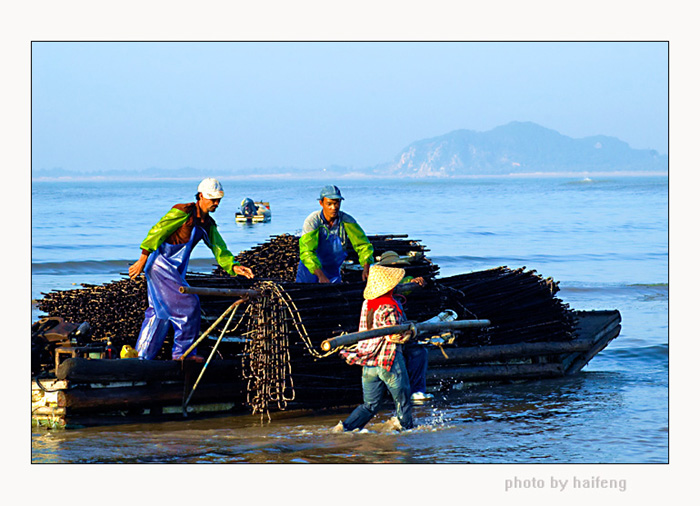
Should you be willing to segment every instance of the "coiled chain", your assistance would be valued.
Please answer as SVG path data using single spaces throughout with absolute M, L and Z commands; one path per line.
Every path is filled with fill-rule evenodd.
M 288 402 L 294 400 L 295 396 L 289 347 L 289 328 L 286 308 L 280 304 L 278 290 L 275 284 L 270 282 L 263 282 L 257 288 L 262 293 L 251 302 L 249 321 L 243 367 L 243 376 L 247 383 L 247 403 L 252 409 L 253 414 L 260 413 L 261 419 L 265 414 L 270 421 L 269 408 L 275 404 L 280 411 L 285 409 Z

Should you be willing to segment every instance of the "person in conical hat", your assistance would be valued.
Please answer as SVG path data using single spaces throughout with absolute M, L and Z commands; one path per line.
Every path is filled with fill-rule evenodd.
M 222 184 L 214 178 L 205 178 L 197 187 L 196 202 L 175 205 L 150 230 L 141 244 L 141 256 L 129 269 L 129 275 L 132 279 L 145 272 L 149 303 L 136 345 L 139 358 L 154 359 L 160 351 L 170 326 L 174 328 L 172 355 L 173 360 L 180 359 L 199 335 L 201 319 L 199 299 L 197 295 L 179 293 L 180 286 L 188 286 L 185 277 L 190 256 L 194 247 L 201 239 L 212 250 L 218 264 L 230 275 L 240 275 L 253 278 L 252 270 L 237 263 L 219 233 L 215 222 L 210 215 L 216 211 L 224 194 Z M 185 358 L 203 361 L 203 358 L 193 354 Z
M 403 347 L 403 353 L 407 368 L 411 390 L 411 401 L 415 404 L 424 404 L 432 399 L 433 395 L 427 392 L 427 384 L 428 354 L 425 346 L 414 341 L 411 341 Z M 382 253 L 377 265 L 394 267 L 406 265 L 410 265 L 409 261 L 401 257 L 394 251 L 389 250 Z M 411 276 L 406 276 L 401 280 L 400 284 L 409 283 L 414 283 L 423 288 L 426 284 L 426 280 L 422 277 L 414 278 Z M 403 290 L 402 295 L 410 294 L 413 290 Z
M 350 431 L 364 427 L 377 413 L 386 389 L 392 395 L 396 409 L 396 420 L 392 420 L 395 428 L 400 430 L 411 429 L 413 426 L 410 384 L 402 351 L 402 344 L 412 337 L 411 330 L 403 333 L 377 337 L 359 341 L 355 350 L 343 350 L 339 352 L 349 365 L 363 365 L 362 381 L 363 395 L 363 403 L 355 409 L 345 421 L 340 422 L 333 430 L 337 432 Z M 370 267 L 366 286 L 363 293 L 364 297 L 359 327 L 359 331 L 398 325 L 407 321 L 400 304 L 393 296 L 393 290 L 405 276 L 405 269 L 387 267 L 375 264 Z

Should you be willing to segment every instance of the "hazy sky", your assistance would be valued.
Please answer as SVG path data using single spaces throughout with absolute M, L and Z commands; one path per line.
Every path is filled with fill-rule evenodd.
M 82 171 L 189 167 L 219 170 L 262 167 L 317 168 L 334 164 L 361 168 L 392 160 L 408 143 L 462 129 L 485 131 L 514 120 L 534 122 L 575 138 L 600 134 L 618 137 L 632 147 L 668 153 L 668 45 L 662 42 L 566 42 L 435 42 L 429 43 L 303 42 L 169 42 L 33 42 L 32 47 L 32 165 L 34 169 L 59 168 Z

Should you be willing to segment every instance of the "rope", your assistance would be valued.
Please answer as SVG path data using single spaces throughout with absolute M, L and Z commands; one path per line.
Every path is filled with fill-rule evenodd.
M 51 389 L 43 386 L 40 380 L 43 377 L 47 379 L 51 378 L 50 377 L 46 372 L 44 372 L 37 375 L 33 378 L 35 382 L 39 388 L 41 390 L 45 393 L 56 392 L 62 390 L 64 389 L 62 388 Z

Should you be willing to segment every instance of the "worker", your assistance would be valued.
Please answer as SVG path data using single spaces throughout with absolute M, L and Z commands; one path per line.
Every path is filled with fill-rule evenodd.
M 377 263 L 380 265 L 396 267 L 394 266 L 410 265 L 410 262 L 399 256 L 396 252 L 390 250 L 384 252 Z M 426 284 L 424 277 L 414 277 L 407 275 L 401 282 L 401 284 L 412 282 L 417 284 L 423 288 Z
M 185 278 L 190 255 L 195 245 L 201 240 L 212 250 L 217 262 L 227 273 L 252 278 L 253 274 L 250 269 L 239 264 L 228 249 L 217 228 L 216 224 L 210 215 L 215 212 L 224 194 L 222 186 L 215 178 L 206 178 L 199 184 L 196 195 L 196 202 L 176 205 L 152 227 L 141 245 L 141 256 L 129 269 L 129 275 L 132 279 L 145 271 L 149 306 L 146 310 L 136 347 L 140 359 L 154 359 L 162 346 L 170 326 L 174 326 L 174 337 L 172 349 L 172 360 L 180 359 L 194 342 L 200 331 L 200 303 L 197 295 L 179 293 L 180 286 L 189 286 Z M 194 353 L 186 358 L 198 361 L 204 360 Z
M 300 260 L 297 271 L 296 281 L 304 283 L 341 283 L 341 267 L 347 256 L 347 248 L 351 245 L 358 254 L 359 262 L 363 267 L 362 280 L 367 280 L 369 268 L 373 262 L 373 247 L 362 229 L 352 216 L 339 210 L 343 199 L 339 188 L 330 184 L 321 190 L 319 198 L 321 209 L 310 214 L 305 220 L 299 242 Z
M 422 404 L 433 398 L 433 394 L 427 393 L 427 386 L 426 382 L 428 363 L 428 353 L 426 347 L 414 341 L 410 341 L 404 345 L 403 350 L 411 388 L 411 402 L 414 404 Z M 378 265 L 393 267 L 411 264 L 406 260 L 402 259 L 395 251 L 386 251 L 381 255 Z M 426 285 L 426 280 L 422 277 L 414 277 L 406 275 L 400 282 L 400 284 L 411 283 L 415 283 L 422 287 Z M 409 293 L 404 290 L 403 294 Z
M 412 337 L 412 330 L 407 332 L 360 340 L 354 350 L 341 350 L 340 355 L 350 364 L 362 365 L 363 404 L 359 405 L 348 417 L 333 428 L 334 432 L 350 431 L 363 428 L 378 411 L 385 391 L 389 391 L 395 403 L 396 417 L 390 420 L 390 429 L 405 430 L 413 428 L 412 409 L 410 398 L 410 386 L 402 350 L 402 344 Z M 406 323 L 406 318 L 400 305 L 393 295 L 393 291 L 406 274 L 404 269 L 373 265 L 370 269 L 366 286 L 363 294 L 364 298 L 358 331 L 363 331 Z
M 257 214 L 258 209 L 257 206 L 251 198 L 245 198 L 241 203 L 241 214 L 247 217 L 251 217 Z

